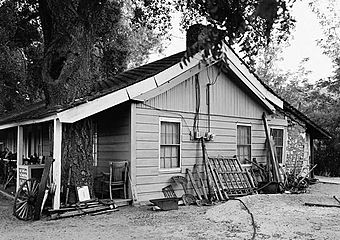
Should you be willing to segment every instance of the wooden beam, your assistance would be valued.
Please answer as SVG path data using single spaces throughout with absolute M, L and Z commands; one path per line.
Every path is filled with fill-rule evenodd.
M 266 136 L 268 142 L 270 155 L 270 158 L 273 170 L 273 175 L 274 181 L 279 183 L 282 182 L 280 173 L 279 169 L 279 165 L 276 157 L 272 138 L 270 134 L 270 129 L 268 125 L 266 114 L 264 111 L 262 117 L 263 119 Z
M 14 122 L 6 124 L 0 126 L 0 130 L 7 129 L 7 128 L 16 127 L 20 126 L 33 124 L 45 122 L 50 121 L 56 118 L 56 115 L 51 115 L 53 116 L 44 117 L 46 118 L 36 119 L 29 120 L 18 122 Z
M 54 158 L 53 167 L 53 175 L 52 179 L 54 184 L 56 184 L 56 188 L 53 201 L 53 209 L 59 209 L 60 207 L 60 200 L 61 180 L 61 157 L 62 137 L 62 124 L 59 119 L 55 119 L 54 121 L 53 142 L 53 160 Z
M 19 177 L 19 166 L 23 164 L 23 153 L 24 155 L 23 148 L 23 143 L 24 139 L 23 138 L 23 126 L 18 126 L 17 129 L 17 173 L 16 184 L 17 188 L 16 189 L 18 190 L 20 186 Z
M 103 96 L 75 107 L 69 109 L 61 112 L 57 114 L 57 115 L 61 122 L 66 123 L 73 123 L 80 120 L 93 115 L 97 113 L 129 100 L 129 96 L 125 88 Z
M 283 101 L 276 96 L 264 87 L 264 86 L 257 78 L 249 69 L 239 57 L 235 53 L 230 47 L 225 44 L 223 44 L 223 48 L 227 58 L 230 62 L 231 64 L 228 63 L 229 65 L 238 77 L 249 87 L 253 90 L 253 92 L 258 94 L 271 102 L 280 108 L 283 109 Z
M 138 202 L 138 196 L 136 182 L 136 131 L 136 103 L 131 103 L 130 108 L 130 160 L 129 158 L 130 163 L 129 178 L 131 186 L 131 192 L 132 198 L 134 203 Z

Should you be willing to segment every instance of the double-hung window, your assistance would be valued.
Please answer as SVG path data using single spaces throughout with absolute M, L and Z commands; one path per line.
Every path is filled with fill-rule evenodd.
M 275 146 L 277 157 L 278 163 L 282 163 L 283 161 L 283 143 L 284 131 L 283 129 L 279 129 L 271 128 L 271 135 L 273 138 L 274 144 L 275 142 Z
M 237 156 L 239 160 L 242 164 L 244 164 L 249 163 L 244 159 L 251 160 L 251 128 L 250 126 L 238 125 L 237 128 Z
M 181 136 L 180 129 L 180 121 L 173 120 L 167 119 L 161 119 L 160 124 L 160 170 L 171 169 L 176 169 L 180 168 L 180 143 L 181 139 L 180 134 Z

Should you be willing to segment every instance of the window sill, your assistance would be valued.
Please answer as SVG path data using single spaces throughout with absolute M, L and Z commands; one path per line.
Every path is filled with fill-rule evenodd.
M 162 173 L 180 173 L 181 172 L 181 168 L 172 168 L 170 169 L 159 169 L 159 172 Z

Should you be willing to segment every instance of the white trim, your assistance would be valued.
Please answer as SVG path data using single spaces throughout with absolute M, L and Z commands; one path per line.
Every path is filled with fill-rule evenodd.
M 283 146 L 282 159 L 282 163 L 280 163 L 280 165 L 285 166 L 286 162 L 286 152 L 288 138 L 287 139 L 288 134 L 287 132 L 287 128 L 283 126 L 269 126 L 271 132 L 271 129 L 274 129 L 283 130 Z
M 181 172 L 182 164 L 182 153 L 181 155 L 182 149 L 182 121 L 180 118 L 160 117 L 159 118 L 159 131 L 158 136 L 159 134 L 158 151 L 158 168 L 160 173 L 166 173 Z M 175 168 L 161 168 L 160 164 L 161 152 L 161 147 L 160 149 L 161 143 L 161 124 L 162 122 L 179 123 L 179 139 L 179 167 Z
M 136 105 L 135 103 L 131 103 L 130 108 L 130 160 L 130 172 L 129 172 L 131 179 L 130 177 L 131 183 L 130 181 L 131 187 L 131 193 L 133 201 L 138 202 L 137 182 L 136 175 L 137 170 L 136 163 L 136 112 Z
M 28 120 L 19 122 L 15 122 L 7 124 L 1 125 L 0 126 L 0 130 L 6 129 L 8 128 L 20 126 L 34 124 L 45 122 L 49 121 L 54 120 L 58 117 L 57 116 L 55 113 L 54 115 L 46 117 L 39 119 Z
M 252 127 L 252 124 L 250 123 L 245 123 L 237 122 L 236 125 L 239 126 L 247 126 Z
M 156 81 L 155 83 L 154 77 L 151 77 L 142 81 L 127 87 L 126 88 L 127 93 L 130 99 L 134 99 L 137 96 L 141 94 L 149 91 L 153 89 L 157 88 Z
M 255 76 L 254 74 L 249 71 L 248 67 L 244 64 L 242 62 L 236 54 L 232 51 L 230 47 L 224 44 L 223 43 L 223 48 L 227 58 L 227 59 L 231 60 L 228 63 L 229 67 L 234 71 L 237 75 L 253 92 L 259 96 L 261 96 L 261 100 L 265 100 L 266 99 L 273 103 L 280 108 L 283 109 L 283 101 L 281 100 L 265 88 L 262 84 Z M 265 101 L 265 103 L 270 103 L 266 101 Z
M 252 124 L 246 123 L 245 124 L 241 123 L 237 123 L 236 126 L 236 154 L 235 154 L 238 158 L 238 148 L 237 150 L 238 142 L 238 126 L 249 127 L 250 127 L 250 159 L 247 159 L 251 161 L 252 161 L 252 157 L 253 153 L 252 155 L 253 148 L 252 145 L 253 141 L 252 137 L 253 139 L 252 129 L 253 131 Z M 247 167 L 245 166 L 250 166 L 250 164 L 248 163 L 241 163 L 241 165 Z M 240 161 L 241 161 L 241 159 L 237 159 Z
M 61 112 L 57 114 L 57 116 L 60 120 L 60 122 L 65 123 L 73 123 L 102 111 L 129 100 L 129 97 L 125 88 L 120 90 L 119 90 L 88 102 L 80 105 Z
M 179 71 L 173 73 L 172 77 L 170 77 L 168 81 L 165 81 L 162 85 L 158 85 L 158 87 L 152 90 L 135 97 L 134 100 L 143 101 L 145 101 L 157 96 L 165 92 L 181 83 L 185 81 L 191 77 L 203 71 L 217 63 L 217 61 L 216 61 L 212 63 L 211 64 L 202 66 L 202 64 L 197 64 L 194 66 L 184 71 L 179 73 Z
M 171 67 L 164 71 L 154 76 L 154 78 L 158 86 L 160 86 L 176 76 L 177 76 L 196 66 L 197 65 L 199 65 L 201 60 L 202 60 L 201 53 L 196 53 L 187 65 L 185 65 L 182 63 L 181 62 L 182 67 L 181 69 L 180 63 L 177 63 Z
M 177 83 L 186 79 L 182 74 L 195 75 L 194 71 L 200 71 L 216 63 L 214 60 L 202 67 L 201 64 L 202 57 L 199 51 L 186 65 L 177 63 L 154 76 L 119 90 L 69 109 L 42 119 L 25 121 L 21 122 L 7 124 L 0 126 L 0 130 L 21 125 L 32 124 L 52 120 L 59 118 L 60 122 L 65 123 L 73 123 L 131 99 L 138 100 L 144 100 L 148 97 L 150 98 L 152 94 L 148 96 L 146 93 L 152 92 L 154 94 L 159 94 L 159 91 L 154 91 L 166 83 L 172 83 L 159 90 L 164 91 L 174 86 Z M 275 107 L 269 102 L 272 102 L 279 107 L 283 109 L 283 102 L 265 88 L 258 80 L 241 61 L 233 51 L 228 46 L 224 45 L 224 50 L 228 60 L 228 64 L 230 68 L 246 85 L 272 112 L 275 112 Z
M 137 83 L 101 97 L 80 105 L 61 112 L 56 115 L 62 123 L 73 123 L 82 119 L 90 116 L 107 109 L 131 99 L 137 100 L 136 97 L 150 91 L 154 89 L 178 75 L 184 72 L 198 64 L 201 59 L 200 54 L 201 53 L 197 53 L 186 67 L 184 64 L 182 69 L 178 63 L 169 68 L 168 68 L 154 76 Z
M 177 168 L 175 168 L 161 169 L 160 167 L 159 172 L 162 173 L 175 173 L 179 172 L 180 174 L 181 170 L 181 167 Z
M 55 119 L 54 122 L 53 143 L 53 160 L 54 158 L 53 167 L 53 184 L 54 182 L 56 184 L 56 188 L 53 201 L 53 209 L 59 209 L 60 207 L 60 201 L 61 181 L 61 158 L 62 152 L 61 154 L 62 144 L 62 123 L 58 120 L 60 119 Z

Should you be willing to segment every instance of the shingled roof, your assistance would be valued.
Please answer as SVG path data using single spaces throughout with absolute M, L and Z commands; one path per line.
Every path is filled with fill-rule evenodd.
M 115 92 L 152 77 L 173 66 L 180 63 L 183 56 L 184 56 L 184 52 L 180 52 L 170 56 L 121 73 L 111 78 L 95 82 L 91 91 L 90 94 L 67 105 L 61 106 L 47 106 L 42 102 L 33 105 L 26 109 L 25 111 L 9 113 L 4 116 L 0 117 L 0 126 L 11 123 L 17 123 L 25 121 L 45 118 L 66 110 L 109 94 Z M 327 132 L 316 124 L 305 115 L 296 109 L 278 95 L 265 83 L 257 76 L 253 73 L 252 73 L 261 84 L 271 93 L 283 101 L 283 110 L 289 112 L 302 121 L 306 123 L 307 127 L 314 137 L 319 138 L 329 138 L 332 136 Z M 237 54 L 230 48 L 240 61 L 246 66 L 247 66 L 245 62 L 237 56 Z
M 0 116 L 0 125 L 11 123 L 19 122 L 44 118 L 73 107 L 77 106 L 81 104 L 103 96 L 110 93 L 114 92 L 134 84 L 142 81 L 159 73 L 172 66 L 179 63 L 184 55 L 184 52 L 180 52 L 173 55 L 164 58 L 141 66 L 130 70 L 125 71 L 111 78 L 104 80 L 95 82 L 93 86 L 92 90 L 89 95 L 85 96 L 84 97 L 66 105 L 60 106 L 46 106 L 44 102 L 40 102 L 32 105 L 26 108 L 25 110 L 18 112 L 17 111 L 8 113 Z

